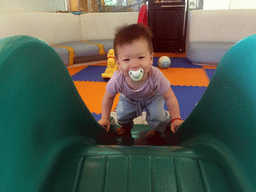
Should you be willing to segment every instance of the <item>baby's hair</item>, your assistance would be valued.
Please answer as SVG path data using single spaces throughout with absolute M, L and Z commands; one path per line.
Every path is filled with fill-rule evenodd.
M 134 40 L 138 40 L 142 38 L 146 40 L 148 44 L 148 46 L 150 53 L 153 53 L 152 34 L 148 27 L 147 27 L 142 24 L 133 24 L 131 25 L 124 25 L 116 29 L 116 32 L 114 40 L 114 47 L 115 57 L 118 57 L 117 52 L 117 46 L 121 46 L 127 44 L 131 44 Z

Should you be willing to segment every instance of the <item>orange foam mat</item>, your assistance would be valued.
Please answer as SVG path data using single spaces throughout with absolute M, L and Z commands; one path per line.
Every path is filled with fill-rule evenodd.
M 203 69 L 216 69 L 218 67 L 216 66 L 203 66 Z
M 67 68 L 71 76 L 74 75 L 83 69 L 87 67 L 88 66 L 79 66 L 75 67 L 76 66 Z
M 94 66 L 107 66 L 107 62 L 102 62 L 104 63 L 92 64 Z
M 209 81 L 207 75 L 204 70 L 205 69 L 199 69 L 181 68 L 169 68 L 167 69 L 160 69 L 165 76 L 170 82 L 172 85 L 177 86 L 192 86 L 207 87 L 209 83 Z
M 72 66 L 67 68 L 71 76 L 75 75 L 77 73 L 87 67 L 90 66 L 90 65 L 85 65 L 83 66 Z M 96 66 L 107 66 L 107 62 L 102 62 L 104 63 L 91 64 L 91 65 Z
M 163 53 L 159 52 L 154 52 L 154 57 L 168 56 L 169 57 L 175 57 L 182 58 L 180 57 L 185 58 L 186 57 L 186 53 L 181 53 L 177 54 L 173 53 L 165 53 L 167 52 Z
M 87 82 L 81 81 L 74 81 L 74 83 L 81 97 L 91 113 L 100 114 L 101 112 L 101 105 L 104 94 L 106 90 L 106 82 L 93 82 L 85 81 Z M 114 100 L 112 110 L 113 111 L 116 109 L 119 98 L 119 93 Z

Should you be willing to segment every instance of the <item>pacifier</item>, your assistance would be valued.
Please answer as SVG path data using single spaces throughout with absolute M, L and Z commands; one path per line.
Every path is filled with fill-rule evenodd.
M 136 71 L 129 71 L 129 75 L 132 80 L 135 81 L 140 81 L 142 78 L 144 74 L 144 70 L 142 69 L 140 69 Z

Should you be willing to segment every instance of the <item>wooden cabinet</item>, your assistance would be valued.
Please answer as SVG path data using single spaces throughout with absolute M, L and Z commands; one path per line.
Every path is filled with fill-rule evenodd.
M 160 52 L 181 53 L 185 53 L 186 39 L 187 15 L 187 8 L 188 4 L 186 0 L 170 0 L 166 2 L 161 2 L 153 0 L 149 0 L 148 7 L 148 25 L 151 30 L 153 34 L 153 40 L 154 52 Z

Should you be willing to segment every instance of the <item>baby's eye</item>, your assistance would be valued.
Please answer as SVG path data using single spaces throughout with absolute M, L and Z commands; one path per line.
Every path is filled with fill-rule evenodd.
M 144 56 L 140 56 L 139 59 L 144 59 L 145 57 Z
M 129 62 L 129 59 L 125 59 L 122 61 L 126 62 Z

